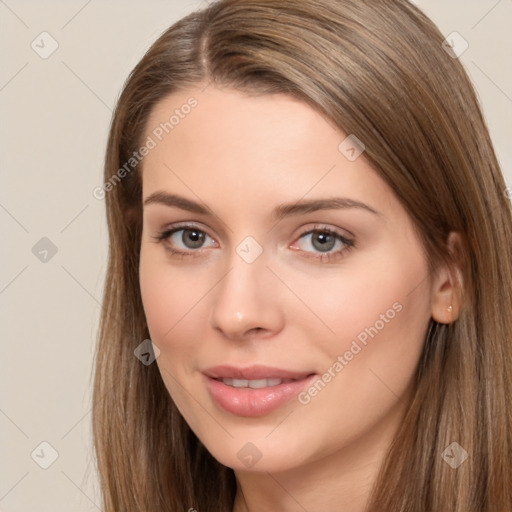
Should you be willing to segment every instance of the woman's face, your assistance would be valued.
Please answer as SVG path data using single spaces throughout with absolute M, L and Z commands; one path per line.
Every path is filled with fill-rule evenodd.
M 224 464 L 240 471 L 278 471 L 295 468 L 337 455 L 372 461 L 385 447 L 404 414 L 431 313 L 432 283 L 421 245 L 410 219 L 392 192 L 367 162 L 361 146 L 307 105 L 284 95 L 249 96 L 211 85 L 202 92 L 199 88 L 173 94 L 154 107 L 144 140 L 148 151 L 142 162 L 144 216 L 140 260 L 140 286 L 151 339 L 160 352 L 157 362 L 165 385 L 185 420 L 214 457 Z

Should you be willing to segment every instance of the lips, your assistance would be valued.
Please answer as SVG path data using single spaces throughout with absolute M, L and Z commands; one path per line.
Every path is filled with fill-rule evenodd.
M 301 380 L 314 372 L 309 371 L 299 372 L 261 365 L 255 365 L 244 368 L 224 365 L 209 368 L 203 371 L 204 374 L 211 378 L 218 379 L 227 378 L 245 380 L 272 379 L 280 379 Z
M 203 371 L 207 388 L 214 402 L 226 411 L 234 415 L 254 417 L 270 413 L 283 405 L 312 383 L 316 375 L 311 372 L 300 372 L 259 365 L 243 368 L 224 365 L 210 368 Z

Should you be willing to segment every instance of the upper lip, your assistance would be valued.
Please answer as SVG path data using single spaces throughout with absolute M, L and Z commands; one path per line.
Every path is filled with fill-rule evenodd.
M 313 374 L 315 372 L 306 371 L 302 372 L 283 369 L 262 365 L 254 365 L 247 367 L 238 367 L 227 365 L 221 365 L 207 368 L 202 372 L 207 376 L 214 379 L 230 378 L 235 379 L 253 380 L 264 379 L 270 379 L 274 378 L 279 379 L 288 379 L 299 380 Z

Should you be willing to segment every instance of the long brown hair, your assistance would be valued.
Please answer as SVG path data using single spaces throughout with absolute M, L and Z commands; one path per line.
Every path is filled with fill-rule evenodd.
M 375 484 L 368 508 L 371 512 L 499 512 L 512 510 L 512 407 L 512 216 L 505 185 L 474 90 L 460 62 L 441 47 L 444 38 L 432 22 L 417 8 L 405 0 L 221 0 L 176 22 L 155 42 L 125 82 L 112 122 L 105 162 L 106 207 L 110 244 L 95 373 L 93 427 L 105 512 L 189 510 L 231 512 L 236 488 L 233 471 L 217 462 L 194 435 L 178 411 L 164 385 L 156 364 L 145 366 L 134 355 L 134 349 L 149 336 L 139 291 L 138 268 L 141 232 L 141 163 L 122 168 L 141 144 L 148 116 L 155 104 L 173 92 L 194 85 L 212 83 L 258 94 L 283 93 L 297 97 L 322 113 L 346 133 L 355 134 L 366 146 L 365 156 L 398 197 L 419 232 L 432 270 L 441 260 L 458 266 L 462 280 L 462 307 L 458 319 L 448 326 L 432 320 L 418 367 L 414 397 Z M 470 456 L 455 470 L 440 455 L 453 442 L 459 443 Z M 458 255 L 449 251 L 446 242 L 450 231 L 459 232 L 462 242 Z

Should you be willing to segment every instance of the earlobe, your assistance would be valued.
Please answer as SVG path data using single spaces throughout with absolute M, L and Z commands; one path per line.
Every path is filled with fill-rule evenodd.
M 459 234 L 455 232 L 451 232 L 448 237 L 447 246 L 451 257 L 451 261 L 439 267 L 432 282 L 431 309 L 432 318 L 439 323 L 448 324 L 452 323 L 459 317 L 461 302 L 462 278 L 461 270 L 458 266 L 460 262 L 461 238 Z

